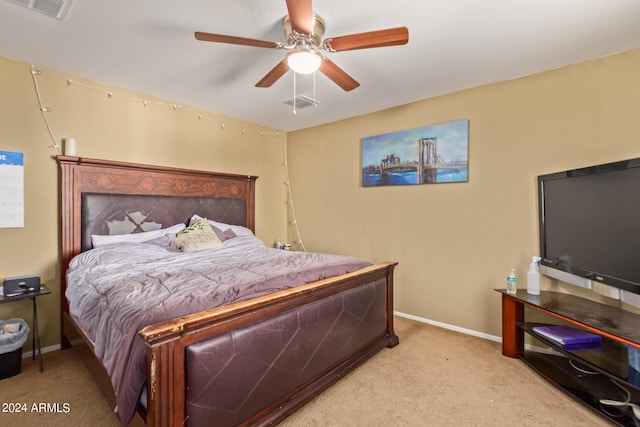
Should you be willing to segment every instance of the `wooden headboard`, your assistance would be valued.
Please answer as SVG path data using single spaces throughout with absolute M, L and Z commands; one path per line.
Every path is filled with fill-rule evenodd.
M 133 212 L 142 213 L 147 223 L 161 224 L 163 227 L 186 221 L 195 213 L 216 221 L 245 226 L 255 232 L 255 186 L 256 176 L 230 174 L 121 162 L 65 156 L 57 156 L 60 167 L 61 247 L 61 291 L 63 312 L 67 311 L 65 294 L 66 288 L 66 271 L 71 258 L 90 247 L 90 234 L 109 234 L 106 223 L 129 215 Z M 133 232 L 145 231 L 137 226 Z

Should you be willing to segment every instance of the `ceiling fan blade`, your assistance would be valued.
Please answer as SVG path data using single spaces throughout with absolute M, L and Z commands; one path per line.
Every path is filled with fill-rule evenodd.
M 358 87 L 360 84 L 343 70 L 334 63 L 327 58 L 323 58 L 319 71 L 321 72 L 344 90 L 346 91 L 350 91 Z
M 398 27 L 387 29 L 349 35 L 329 38 L 324 41 L 324 46 L 326 50 L 333 51 L 344 51 L 369 48 L 382 47 L 388 46 L 403 45 L 408 43 L 409 36 L 407 27 Z
M 313 26 L 312 22 L 313 18 L 312 7 L 312 0 L 286 0 L 289 19 L 293 30 L 301 34 L 311 34 L 313 31 Z
M 195 32 L 195 36 L 196 40 L 223 43 L 256 47 L 267 48 L 281 48 L 283 44 L 275 42 L 256 39 L 247 38 L 225 35 L 200 32 Z
M 260 80 L 255 86 L 258 87 L 270 87 L 289 70 L 289 66 L 287 65 L 286 60 L 283 60 L 279 63 Z

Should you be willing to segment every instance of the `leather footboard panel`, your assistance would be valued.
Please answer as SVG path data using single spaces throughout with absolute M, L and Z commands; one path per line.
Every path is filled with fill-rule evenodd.
M 277 401 L 333 368 L 355 353 L 362 347 L 386 333 L 386 287 L 384 278 L 307 305 L 242 329 L 231 331 L 218 337 L 189 346 L 186 351 L 187 373 L 187 400 L 186 404 L 187 426 L 232 426 L 246 420 L 273 402 Z

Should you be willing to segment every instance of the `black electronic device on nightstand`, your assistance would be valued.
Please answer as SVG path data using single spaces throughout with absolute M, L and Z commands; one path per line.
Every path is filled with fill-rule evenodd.
M 3 295 L 6 297 L 14 296 L 24 294 L 30 292 L 35 292 L 40 290 L 40 275 L 29 275 L 27 276 L 11 277 L 3 279 Z

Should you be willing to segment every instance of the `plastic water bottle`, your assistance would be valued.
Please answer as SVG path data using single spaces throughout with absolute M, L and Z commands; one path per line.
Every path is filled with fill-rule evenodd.
M 516 295 L 517 291 L 517 286 L 518 278 L 515 269 L 511 269 L 507 277 L 507 293 L 511 294 L 512 295 Z

